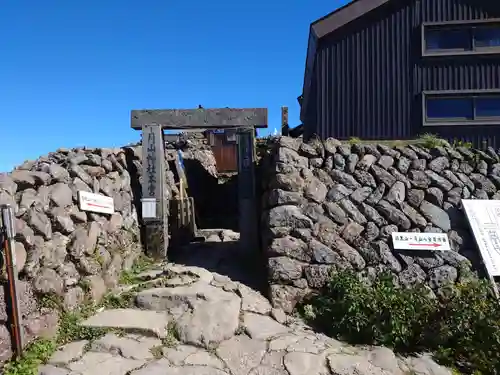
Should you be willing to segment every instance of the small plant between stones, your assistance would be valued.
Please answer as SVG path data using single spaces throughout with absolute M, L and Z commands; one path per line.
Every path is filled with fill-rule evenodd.
M 136 259 L 136 260 L 130 270 L 122 272 L 120 276 L 119 283 L 122 284 L 137 284 L 141 282 L 141 281 L 138 277 L 139 274 L 145 271 L 149 268 L 154 264 L 154 260 L 142 254 Z
M 124 334 L 120 330 L 80 326 L 80 322 L 95 314 L 99 308 L 127 308 L 133 306 L 136 293 L 148 287 L 154 287 L 153 283 L 141 283 L 138 275 L 149 268 L 154 262 L 153 260 L 141 254 L 129 271 L 122 272 L 120 279 L 120 284 L 135 284 L 132 289 L 118 295 L 110 293 L 106 294 L 98 304 L 89 297 L 90 283 L 83 281 L 79 284 L 86 296 L 83 304 L 76 311 L 66 311 L 63 306 L 61 297 L 53 294 L 45 294 L 38 297 L 38 303 L 40 308 L 54 309 L 60 312 L 58 333 L 54 339 L 38 338 L 27 346 L 24 350 L 24 356 L 6 363 L 3 369 L 3 375 L 37 375 L 39 366 L 47 362 L 59 346 L 78 340 L 88 340 L 92 342 L 102 337 L 107 333 L 113 332 L 119 335 Z M 176 338 L 175 327 L 169 327 L 167 337 L 162 347 L 174 345 Z
M 166 337 L 162 339 L 162 343 L 163 347 L 171 347 L 175 346 L 178 342 L 179 340 L 179 336 L 177 327 L 175 322 L 174 321 L 170 321 L 167 326 L 167 333 Z
M 361 143 L 361 139 L 358 137 L 351 137 L 350 139 L 349 137 L 348 143 L 351 145 L 359 144 Z
M 163 357 L 163 348 L 175 347 L 179 341 L 178 335 L 178 331 L 175 322 L 170 321 L 167 326 L 167 335 L 162 340 L 162 344 L 157 346 L 152 347 L 150 350 L 151 354 L 157 359 Z
M 160 346 L 155 346 L 150 349 L 151 354 L 152 354 L 155 359 L 159 359 L 163 357 L 163 346 L 159 345 Z
M 440 138 L 436 135 L 428 133 L 426 133 L 421 136 L 417 139 L 417 144 L 430 149 L 438 147 L 450 147 L 450 143 L 445 140 L 441 138 Z

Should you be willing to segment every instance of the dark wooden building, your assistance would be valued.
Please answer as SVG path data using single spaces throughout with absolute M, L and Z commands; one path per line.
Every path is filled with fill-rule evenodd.
M 486 144 L 500 148 L 500 0 L 355 0 L 345 6 L 311 24 L 308 46 L 303 91 L 299 99 L 305 139 L 314 134 L 324 137 L 374 139 L 410 139 L 424 133 L 432 133 L 448 139 L 472 142 L 477 146 Z

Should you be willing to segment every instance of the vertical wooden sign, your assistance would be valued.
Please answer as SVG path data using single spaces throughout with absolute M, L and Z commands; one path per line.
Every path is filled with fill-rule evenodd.
M 255 173 L 254 134 L 254 128 L 242 128 L 238 130 L 238 168 L 239 172 L 238 181 L 239 207 L 239 215 L 240 243 L 243 248 L 242 250 L 247 254 L 251 254 L 257 251 L 259 245 L 257 229 L 257 205 L 255 187 Z
M 149 256 L 156 258 L 165 258 L 167 254 L 168 242 L 168 196 L 165 192 L 166 176 L 166 169 L 163 136 L 163 131 L 161 125 L 144 125 L 142 129 L 143 174 L 142 193 L 142 217 L 145 228 L 145 239 L 146 251 Z

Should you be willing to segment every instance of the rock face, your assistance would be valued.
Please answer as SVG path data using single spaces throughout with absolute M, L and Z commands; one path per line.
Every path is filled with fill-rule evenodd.
M 208 143 L 207 136 L 202 132 L 189 132 L 187 133 L 180 133 L 176 140 L 167 140 L 165 144 L 165 152 L 167 161 L 173 162 L 177 156 L 179 151 L 184 161 L 184 165 L 188 174 L 201 174 L 202 179 L 205 172 L 209 177 L 217 178 L 218 176 L 217 165 L 215 157 L 211 148 Z M 178 190 L 174 184 L 172 184 L 172 192 L 175 197 L 178 193 Z M 202 167 L 197 170 L 193 171 L 193 168 L 188 164 L 193 164 L 197 167 Z M 198 180 L 201 176 L 194 176 L 192 179 Z
M 460 212 L 462 199 L 500 199 L 500 154 L 491 148 L 486 152 L 470 150 L 462 147 L 429 149 L 413 146 L 391 148 L 383 145 L 347 145 L 333 139 L 322 140 L 315 139 L 306 144 L 300 139 L 281 137 L 275 143 L 264 165 L 262 224 L 263 246 L 267 255 L 271 296 L 273 305 L 290 312 L 298 301 L 310 292 L 325 285 L 330 273 L 338 270 L 351 269 L 360 273 L 368 282 L 381 272 L 391 272 L 401 284 L 407 286 L 423 282 L 436 292 L 445 284 L 461 280 L 472 269 L 481 270 L 475 246 L 464 214 Z M 453 250 L 445 253 L 425 251 L 413 252 L 393 251 L 391 241 L 391 233 L 396 231 L 406 232 L 447 233 Z
M 166 139 L 165 149 L 167 161 L 171 164 L 170 169 L 175 171 L 174 162 L 179 153 L 182 157 L 183 163 L 189 187 L 189 193 L 196 203 L 197 223 L 199 227 L 208 228 L 224 228 L 237 230 L 234 220 L 227 219 L 231 216 L 236 216 L 238 211 L 237 196 L 237 175 L 231 174 L 219 173 L 214 153 L 209 143 L 210 133 L 206 132 L 191 132 L 181 133 Z M 179 191 L 177 186 L 171 182 L 173 199 L 179 197 Z
M 61 149 L 35 161 L 25 163 L 9 174 L 0 174 L 0 204 L 10 203 L 15 209 L 16 223 L 16 251 L 20 281 L 19 295 L 27 342 L 57 328 L 57 315 L 54 311 L 42 308 L 37 304 L 43 294 L 51 294 L 60 297 L 66 309 L 71 310 L 83 301 L 83 287 L 89 288 L 88 293 L 97 300 L 110 288 L 116 286 L 121 271 L 130 267 L 140 253 L 138 217 L 133 200 L 139 198 L 140 177 L 142 169 L 140 146 L 114 149 Z M 78 190 L 102 194 L 114 198 L 115 213 L 111 215 L 80 211 L 77 196 Z M 6 326 L 6 318 L 4 288 L 0 288 L 0 362 L 11 356 L 10 339 Z
M 174 160 L 176 156 L 177 151 L 181 151 L 184 160 L 197 160 L 203 168 L 209 174 L 214 177 L 217 177 L 217 169 L 215 157 L 204 133 L 198 132 L 188 133 L 180 134 L 176 141 L 167 141 L 165 147 L 167 160 Z
M 165 157 L 167 162 L 172 166 L 179 152 L 183 158 L 188 180 L 198 180 L 206 175 L 216 180 L 218 175 L 216 159 L 207 138 L 207 134 L 203 132 L 181 132 L 170 138 L 165 138 Z M 167 173 L 166 178 L 173 197 L 179 196 L 179 191 L 174 181 L 174 175 L 172 171 L 175 168 L 171 168 Z M 141 140 L 137 143 L 132 145 L 140 155 L 141 149 Z

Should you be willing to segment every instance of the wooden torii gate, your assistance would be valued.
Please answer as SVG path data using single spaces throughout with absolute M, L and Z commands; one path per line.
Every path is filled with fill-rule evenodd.
M 239 212 L 240 242 L 244 251 L 248 254 L 256 250 L 259 245 L 257 231 L 257 208 L 259 203 L 256 198 L 255 185 L 255 167 L 254 140 L 255 128 L 267 128 L 268 114 L 267 108 L 227 108 L 207 109 L 199 108 L 197 109 L 140 110 L 131 110 L 131 128 L 142 131 L 143 173 L 142 198 L 142 218 L 145 231 L 145 244 L 148 254 L 156 258 L 163 258 L 167 257 L 168 241 L 168 222 L 169 198 L 165 184 L 165 175 L 166 171 L 163 130 L 204 129 L 224 129 L 233 128 L 237 129 L 238 154 L 238 190 Z

